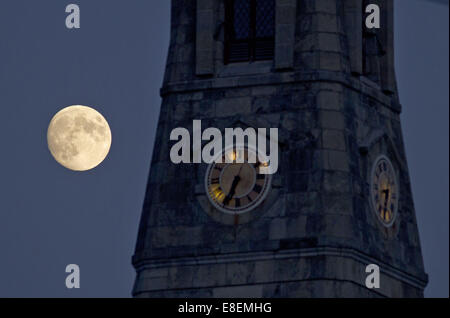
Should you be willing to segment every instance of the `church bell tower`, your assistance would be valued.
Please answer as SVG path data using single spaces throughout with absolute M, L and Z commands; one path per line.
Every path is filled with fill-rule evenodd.
M 151 166 L 133 263 L 137 273 L 133 293 L 136 297 L 421 297 L 428 280 L 424 268 L 400 121 L 401 107 L 398 96 L 394 66 L 393 0 L 172 0 L 170 46 L 161 94 L 163 98 Z M 203 127 L 228 128 L 278 128 L 279 160 L 278 172 L 270 177 L 262 176 L 250 164 L 176 164 L 171 161 L 171 131 L 182 126 L 193 133 L 193 120 L 201 120 Z M 368 29 L 365 24 L 366 6 L 376 4 L 380 9 L 380 29 Z M 372 263 L 380 268 L 380 287 L 371 289 L 366 286 L 366 269 Z

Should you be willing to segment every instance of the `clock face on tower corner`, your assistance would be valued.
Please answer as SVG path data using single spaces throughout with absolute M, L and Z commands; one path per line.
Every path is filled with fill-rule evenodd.
M 245 147 L 238 147 L 234 150 L 226 151 L 222 153 L 222 163 L 213 163 L 209 165 L 206 174 L 205 184 L 207 196 L 212 205 L 220 211 L 229 214 L 238 215 L 246 213 L 253 210 L 263 202 L 270 190 L 271 182 L 271 175 L 261 174 L 260 169 L 266 165 L 258 160 L 257 152 Z M 256 163 L 250 163 L 249 156 L 256 158 Z M 243 159 L 244 163 L 237 163 L 238 158 Z
M 392 226 L 397 216 L 399 195 L 397 177 L 395 169 L 391 162 L 386 156 L 382 155 L 375 162 L 372 169 L 371 178 L 371 195 L 372 207 L 382 224 L 388 227 Z

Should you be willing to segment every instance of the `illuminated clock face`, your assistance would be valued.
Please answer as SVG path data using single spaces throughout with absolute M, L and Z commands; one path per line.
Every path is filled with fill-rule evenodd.
M 238 215 L 248 212 L 254 209 L 264 201 L 270 189 L 271 181 L 271 176 L 266 174 L 261 174 L 260 169 L 266 165 L 259 161 L 257 154 L 252 150 L 245 148 L 238 148 L 238 149 L 222 153 L 222 163 L 214 163 L 209 166 L 206 175 L 205 183 L 207 196 L 215 208 L 225 213 Z M 239 157 L 245 163 L 236 163 Z M 248 160 L 252 158 L 256 158 L 256 160 Z M 250 163 L 255 161 L 257 163 Z
M 399 194 L 396 174 L 393 166 L 389 159 L 385 156 L 380 156 L 376 161 L 372 169 L 371 180 L 371 191 L 372 205 L 375 212 L 381 221 L 386 226 L 391 226 L 394 222 L 397 215 Z

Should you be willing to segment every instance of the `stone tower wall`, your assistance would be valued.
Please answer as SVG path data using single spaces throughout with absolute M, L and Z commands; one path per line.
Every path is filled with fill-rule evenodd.
M 136 251 L 133 262 L 138 272 L 133 294 L 141 297 L 421 297 L 426 283 L 399 117 L 401 109 L 397 96 L 393 63 L 392 22 L 392 0 L 372 1 L 383 7 L 385 28 L 380 29 L 378 37 L 389 53 L 365 58 L 363 32 L 357 25 L 362 25 L 362 0 L 277 0 L 275 57 L 273 61 L 223 65 L 223 0 L 173 0 L 171 40 L 162 94 L 163 100 Z M 193 119 L 202 120 L 203 128 L 216 127 L 222 130 L 227 127 L 279 128 L 280 142 L 280 167 L 273 181 L 273 188 L 265 203 L 249 216 L 248 222 L 234 226 L 210 216 L 220 214 L 208 204 L 203 187 L 206 165 L 175 165 L 170 162 L 170 133 L 174 128 L 184 127 L 192 131 Z M 382 226 L 370 208 L 368 174 L 373 161 L 382 152 L 391 158 L 399 172 L 401 199 L 397 221 L 391 229 Z M 365 289 L 365 267 L 372 263 L 378 264 L 382 271 L 382 284 L 379 290 Z M 363 58 L 378 66 L 376 77 L 365 76 Z

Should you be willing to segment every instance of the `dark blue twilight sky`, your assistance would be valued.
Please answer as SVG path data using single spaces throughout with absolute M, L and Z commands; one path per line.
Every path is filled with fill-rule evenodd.
M 2 0 L 0 4 L 0 297 L 129 297 L 135 275 L 130 260 L 134 247 L 160 106 L 159 91 L 162 80 L 169 38 L 169 0 L 84 0 L 62 1 Z M 426 269 L 430 276 L 430 283 L 426 292 L 428 296 L 448 297 L 449 247 L 449 223 L 448 178 L 449 174 L 448 7 L 425 0 L 396 0 L 396 51 L 397 75 L 404 112 L 402 119 Z M 62 108 L 73 104 L 82 104 L 95 107 L 108 119 L 113 135 L 113 147 L 107 160 L 95 170 L 85 173 L 75 173 L 59 166 L 50 156 L 46 142 L 46 130 L 53 115 Z M 81 30 L 72 31 L 65 28 L 65 5 L 76 2 L 81 8 Z M 65 288 L 65 265 L 75 263 L 81 267 L 81 290 L 70 291 Z

